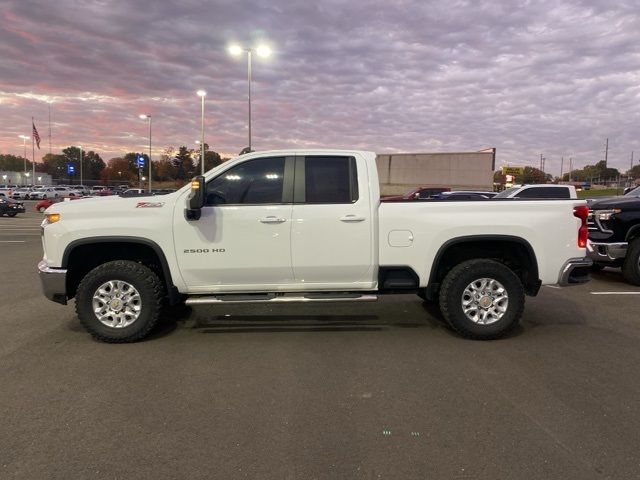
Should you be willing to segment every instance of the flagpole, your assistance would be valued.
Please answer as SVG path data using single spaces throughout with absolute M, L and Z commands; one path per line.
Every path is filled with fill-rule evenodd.
M 32 185 L 35 185 L 35 149 L 34 136 L 33 134 L 31 135 L 32 139 L 32 173 L 33 177 L 32 181 Z M 34 117 L 32 117 L 32 129 L 34 129 Z

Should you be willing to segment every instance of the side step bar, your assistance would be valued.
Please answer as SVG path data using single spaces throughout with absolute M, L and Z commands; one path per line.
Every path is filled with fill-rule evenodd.
M 378 300 L 377 295 L 365 294 L 334 294 L 310 293 L 311 294 L 299 295 L 278 294 L 256 295 L 242 295 L 232 294 L 213 296 L 194 296 L 187 299 L 185 305 L 225 304 L 242 304 L 265 303 L 294 303 L 317 302 L 369 302 Z

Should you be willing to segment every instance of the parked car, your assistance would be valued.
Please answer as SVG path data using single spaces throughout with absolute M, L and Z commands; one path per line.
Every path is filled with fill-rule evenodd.
M 435 195 L 452 190 L 448 187 L 425 187 L 423 186 L 414 188 L 401 195 L 389 196 L 382 197 L 381 201 L 387 202 L 396 201 L 404 201 L 421 200 L 431 198 Z
M 463 336 L 478 339 L 493 339 L 504 335 L 517 325 L 524 311 L 525 294 L 536 295 L 541 285 L 554 284 L 565 286 L 588 282 L 592 261 L 586 257 L 588 209 L 584 201 L 527 202 L 521 201 L 380 203 L 376 156 L 374 152 L 335 150 L 287 150 L 244 154 L 212 169 L 177 192 L 161 197 L 61 202 L 50 208 L 42 225 L 44 258 L 38 265 L 44 296 L 63 305 L 74 297 L 78 317 L 84 328 L 99 340 L 114 343 L 138 341 L 154 330 L 164 304 L 203 304 L 374 301 L 382 294 L 414 293 L 427 300 L 437 302 L 448 325 Z M 552 226 L 553 234 L 542 234 Z
M 120 196 L 125 197 L 147 196 L 151 195 L 148 191 L 148 190 L 136 188 L 130 188 L 119 194 Z
M 43 212 L 49 207 L 55 203 L 57 203 L 52 199 L 45 199 L 38 201 L 35 205 L 35 210 L 42 213 Z
M 623 196 L 613 197 L 596 200 L 591 203 L 588 220 L 589 234 L 588 251 L 596 269 L 600 269 L 607 266 L 622 267 L 622 273 L 626 281 L 634 285 L 640 285 L 640 186 Z
M 97 186 L 92 186 L 90 190 L 91 194 L 94 194 L 101 191 L 109 189 L 106 187 L 108 186 L 99 185 L 95 185 Z
M 12 217 L 16 216 L 19 213 L 25 213 L 25 208 L 23 203 L 12 199 L 7 197 L 2 197 L 4 198 L 0 198 L 0 216 L 5 215 Z
M 35 190 L 29 195 L 33 199 L 40 199 L 55 198 L 59 198 L 64 195 L 59 191 L 57 191 L 55 187 L 47 187 L 39 190 Z
M 14 199 L 29 199 L 32 191 L 32 189 L 27 187 L 21 187 L 13 191 L 11 197 Z
M 571 185 L 541 184 L 534 184 L 530 185 L 516 185 L 497 194 L 494 198 L 547 199 L 577 199 L 577 195 L 575 187 Z
M 452 191 L 450 192 L 443 192 L 432 197 L 433 199 L 448 200 L 456 200 L 460 201 L 471 200 L 486 200 L 492 198 L 498 194 L 496 192 L 482 191 Z

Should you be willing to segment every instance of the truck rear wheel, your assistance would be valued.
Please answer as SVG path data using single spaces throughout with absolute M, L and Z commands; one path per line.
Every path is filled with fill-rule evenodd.
M 623 275 L 626 281 L 634 285 L 640 285 L 640 239 L 635 239 L 629 246 L 622 268 Z
M 449 271 L 441 285 L 439 297 L 441 312 L 450 326 L 458 333 L 469 338 L 487 340 L 502 337 L 512 330 L 518 323 L 524 308 L 524 290 L 520 280 L 513 271 L 503 264 L 493 260 L 483 259 L 464 261 Z
M 163 299 L 163 284 L 156 274 L 146 266 L 132 261 L 117 260 L 100 265 L 89 272 L 81 281 L 76 292 L 76 311 L 81 323 L 90 334 L 97 339 L 109 343 L 122 343 L 139 341 L 150 333 L 158 321 Z

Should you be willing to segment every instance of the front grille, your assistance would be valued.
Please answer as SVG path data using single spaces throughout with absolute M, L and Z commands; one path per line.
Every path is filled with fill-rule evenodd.
M 589 231 L 597 231 L 599 230 L 597 226 L 594 218 L 594 214 L 592 210 L 590 210 L 588 214 L 587 220 L 587 224 Z

